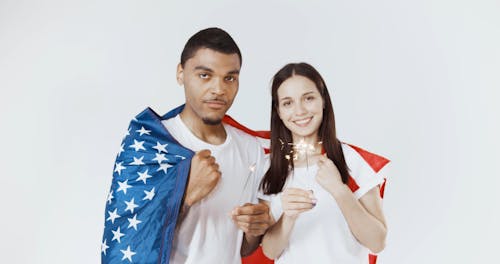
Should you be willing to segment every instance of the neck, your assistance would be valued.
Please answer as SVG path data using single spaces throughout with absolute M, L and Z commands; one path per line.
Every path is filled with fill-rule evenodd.
M 191 114 L 185 109 L 179 114 L 181 119 L 194 135 L 203 141 L 210 144 L 215 145 L 219 145 L 225 142 L 227 134 L 222 123 L 215 125 L 209 125 L 204 123 L 203 120 L 196 115 Z
M 292 135 L 293 143 L 295 145 L 302 144 L 306 144 L 312 146 L 314 146 L 315 149 L 318 148 L 318 136 L 316 135 L 311 135 L 304 137 L 302 136 Z

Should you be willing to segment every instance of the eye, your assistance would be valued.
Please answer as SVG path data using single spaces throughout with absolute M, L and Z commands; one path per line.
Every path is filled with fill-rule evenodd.
M 291 106 L 292 102 L 291 104 L 291 101 L 285 101 L 283 102 L 282 103 L 283 108 L 284 107 L 288 107 Z
M 315 99 L 315 97 L 313 96 L 308 96 L 304 99 L 307 101 L 311 101 Z
M 225 80 L 231 82 L 237 81 L 235 80 L 237 79 L 233 76 L 229 76 L 225 77 Z
M 209 74 L 205 73 L 200 73 L 199 76 L 201 79 L 205 79 L 209 78 Z

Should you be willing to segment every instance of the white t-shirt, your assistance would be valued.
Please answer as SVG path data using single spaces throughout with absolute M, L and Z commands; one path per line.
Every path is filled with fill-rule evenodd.
M 323 264 L 329 264 L 340 263 L 344 264 L 359 263 L 367 264 L 369 250 L 358 242 L 352 234 L 346 221 L 336 201 L 331 194 L 321 187 L 315 178 L 319 167 L 315 164 L 308 167 L 295 168 L 290 174 L 283 188 L 293 187 L 313 191 L 318 204 L 312 209 L 299 215 L 291 232 L 288 245 L 284 250 L 281 255 L 274 263 L 279 264 L 302 264 L 306 263 Z M 346 162 L 350 170 L 350 174 L 360 188 L 353 193 L 358 200 L 369 190 L 383 182 L 384 178 L 380 173 L 375 173 L 371 168 L 353 148 L 346 144 L 341 144 Z M 282 216 L 281 193 L 273 195 L 264 195 L 259 192 L 259 198 L 269 201 L 272 215 L 276 221 Z
M 182 223 L 177 227 L 172 247 L 170 259 L 170 264 L 190 263 L 194 264 L 205 263 L 209 264 L 232 263 L 241 263 L 240 250 L 243 236 L 243 232 L 234 224 L 230 217 L 230 213 L 233 208 L 248 202 L 256 203 L 258 186 L 264 173 L 264 154 L 263 149 L 255 138 L 231 126 L 224 124 L 227 136 L 225 142 L 219 145 L 211 145 L 196 137 L 183 122 L 179 115 L 175 117 L 162 122 L 173 137 L 182 145 L 194 151 L 199 151 L 203 149 L 209 149 L 212 153 L 220 167 L 221 177 L 216 187 L 205 198 L 191 206 Z

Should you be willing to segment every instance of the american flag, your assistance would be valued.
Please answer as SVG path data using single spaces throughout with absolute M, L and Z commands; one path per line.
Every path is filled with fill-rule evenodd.
M 137 116 L 131 122 L 116 159 L 111 187 L 106 201 L 104 234 L 101 246 L 101 257 L 102 263 L 168 263 L 175 226 L 189 171 L 190 161 L 194 153 L 190 150 L 179 145 L 162 125 L 160 120 L 175 116 L 182 110 L 182 107 L 173 110 L 163 117 L 158 116 L 150 107 Z

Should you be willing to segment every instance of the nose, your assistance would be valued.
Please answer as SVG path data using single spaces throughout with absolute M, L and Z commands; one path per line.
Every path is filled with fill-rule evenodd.
M 211 92 L 214 94 L 221 95 L 225 93 L 225 89 L 223 81 L 219 78 L 213 78 L 213 81 L 211 85 Z
M 300 102 L 296 104 L 295 110 L 295 114 L 298 116 L 303 115 L 307 113 L 307 110 L 303 102 L 300 101 Z

